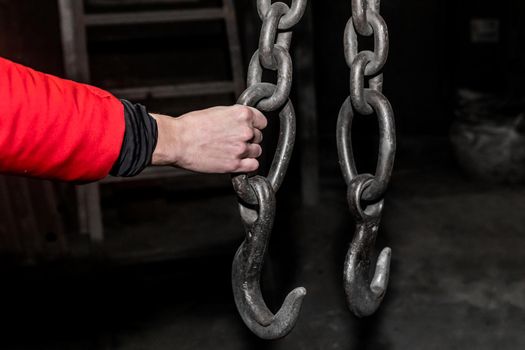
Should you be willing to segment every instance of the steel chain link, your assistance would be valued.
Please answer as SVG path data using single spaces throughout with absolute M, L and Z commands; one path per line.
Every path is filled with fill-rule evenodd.
M 292 38 L 292 28 L 301 20 L 307 5 L 307 0 L 293 0 L 291 8 L 283 2 L 272 2 L 268 0 L 257 0 L 258 11 L 263 23 L 262 24 L 258 50 L 253 55 L 249 65 L 247 81 L 248 87 L 238 100 L 239 104 L 255 107 L 264 112 L 271 112 L 280 110 L 281 130 L 276 154 L 273 159 L 268 178 L 275 192 L 277 192 L 286 173 L 295 141 L 295 111 L 289 99 L 292 83 L 293 70 L 291 57 L 289 51 Z M 250 182 L 250 176 L 245 174 L 234 177 L 233 181 L 234 187 L 238 195 L 246 204 L 257 205 L 258 201 Z M 277 72 L 277 84 L 267 83 L 262 82 L 262 77 L 265 69 Z
M 377 261 L 375 273 L 371 274 L 369 270 L 371 263 L 375 241 L 379 227 L 383 208 L 383 199 L 390 181 L 395 156 L 396 142 L 394 115 L 390 102 L 382 93 L 383 81 L 382 70 L 387 60 L 389 51 L 389 39 L 387 26 L 380 12 L 380 0 L 352 0 L 352 16 L 346 26 L 344 38 L 346 61 L 350 69 L 350 95 L 344 103 L 340 110 L 337 129 L 337 139 L 340 163 L 348 188 L 348 202 L 356 223 L 356 230 L 345 263 L 345 289 L 349 307 L 358 316 L 367 316 L 375 312 L 383 299 L 388 283 L 391 252 L 389 248 L 384 248 Z M 352 122 L 356 114 L 365 115 L 377 114 L 379 127 L 379 153 L 375 175 L 361 174 L 357 171 L 352 144 Z M 374 38 L 374 51 L 367 50 L 359 51 L 359 35 Z
M 345 57 L 350 70 L 350 96 L 341 109 L 340 121 L 344 130 L 338 127 L 338 141 L 346 147 L 340 147 L 341 162 L 346 179 L 349 185 L 358 175 L 352 151 L 351 138 L 351 122 L 356 111 L 362 115 L 377 114 L 379 125 L 380 143 L 378 161 L 376 172 L 363 194 L 363 199 L 372 202 L 377 202 L 384 196 L 390 180 L 395 156 L 396 141 L 394 115 L 391 105 L 387 98 L 382 94 L 383 78 L 382 70 L 387 60 L 389 51 L 389 39 L 387 25 L 379 12 L 379 0 L 352 0 L 353 10 L 345 31 Z M 374 51 L 365 50 L 359 51 L 359 44 L 358 33 L 374 37 Z M 369 84 L 365 87 L 367 79 Z
M 305 292 L 304 288 L 296 288 L 287 296 L 280 310 L 275 315 L 267 308 L 260 290 L 259 280 L 269 238 L 271 234 L 275 212 L 275 195 L 284 180 L 290 161 L 295 141 L 296 129 L 295 111 L 289 97 L 292 85 L 292 61 L 289 51 L 292 39 L 292 29 L 301 20 L 306 8 L 307 0 L 293 0 L 290 7 L 282 2 L 271 2 L 271 0 L 257 0 L 257 7 L 262 23 L 258 49 L 253 56 L 249 65 L 247 81 L 249 86 L 238 99 L 238 104 L 254 107 L 263 112 L 279 112 L 280 130 L 277 148 L 267 177 L 245 174 L 234 176 L 232 182 L 238 196 L 241 216 L 246 232 L 246 238 L 235 256 L 232 269 L 232 283 L 236 305 L 243 320 L 250 330 L 260 337 L 266 339 L 278 339 L 288 334 L 295 325 Z M 277 84 L 262 81 L 264 69 L 277 72 Z

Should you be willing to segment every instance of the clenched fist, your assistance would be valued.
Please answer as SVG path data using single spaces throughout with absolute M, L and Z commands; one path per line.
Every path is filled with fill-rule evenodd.
M 152 114 L 158 125 L 158 143 L 153 155 L 153 165 L 172 165 L 196 172 L 207 173 L 236 173 L 257 171 L 259 164 L 257 158 L 263 153 L 260 144 L 263 138 L 261 131 L 267 126 L 267 121 L 263 114 L 254 108 L 238 105 L 228 107 L 216 107 L 200 111 L 192 112 L 177 118 L 167 116 Z

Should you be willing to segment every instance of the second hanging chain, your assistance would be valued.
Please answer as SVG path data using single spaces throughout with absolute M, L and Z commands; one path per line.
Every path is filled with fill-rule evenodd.
M 382 93 L 383 81 L 382 70 L 387 60 L 389 51 L 389 39 L 387 26 L 380 13 L 380 0 L 352 0 L 352 16 L 348 22 L 345 32 L 345 57 L 350 70 L 350 95 L 344 103 L 340 111 L 337 128 L 337 141 L 341 168 L 348 186 L 348 202 L 357 227 L 346 258 L 344 272 L 344 284 L 348 306 L 355 315 L 360 317 L 372 315 L 382 303 L 388 284 L 391 255 L 390 247 L 383 249 L 379 256 L 372 279 L 370 271 L 373 251 L 383 211 L 383 199 L 390 181 L 395 157 L 396 141 L 394 114 L 389 101 Z M 355 114 L 366 116 L 375 114 L 378 120 L 380 137 L 378 162 L 375 175 L 361 174 L 357 171 L 352 144 L 352 124 Z M 374 38 L 374 51 L 359 51 L 358 35 Z M 365 88 L 366 80 L 369 86 Z

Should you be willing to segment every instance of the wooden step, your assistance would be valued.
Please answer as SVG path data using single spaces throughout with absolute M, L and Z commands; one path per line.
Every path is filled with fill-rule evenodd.
M 89 14 L 85 15 L 85 24 L 88 26 L 125 25 L 132 24 L 144 24 L 159 23 L 174 22 L 203 21 L 224 19 L 225 15 L 222 8 L 205 8 L 201 9 L 176 10 L 158 11 L 136 12 L 107 13 Z
M 109 89 L 116 97 L 132 100 L 144 100 L 148 98 L 153 98 L 157 99 L 168 98 L 199 96 L 217 95 L 235 93 L 235 87 L 233 81 L 219 81 L 217 82 L 211 82 L 195 83 L 175 85 L 151 86 L 141 87 Z
M 169 4 L 197 4 L 201 0 L 87 0 L 88 5 L 95 6 L 119 6 L 128 5 L 146 5 Z
M 146 181 L 160 179 L 164 179 L 187 176 L 191 176 L 196 175 L 189 171 L 177 168 L 169 167 L 152 167 L 145 169 L 142 173 L 135 177 L 108 177 L 100 181 L 101 184 L 107 184 L 118 183 L 131 182 Z

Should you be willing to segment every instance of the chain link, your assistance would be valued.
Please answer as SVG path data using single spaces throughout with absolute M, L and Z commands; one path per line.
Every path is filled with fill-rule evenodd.
M 291 8 L 283 2 L 272 2 L 268 0 L 258 0 L 257 5 L 259 14 L 263 22 L 259 42 L 259 48 L 254 54 L 249 64 L 247 81 L 248 87 L 239 99 L 237 103 L 257 108 L 264 112 L 280 111 L 281 130 L 276 153 L 274 157 L 268 178 L 275 192 L 277 192 L 286 173 L 295 141 L 295 112 L 293 106 L 289 101 L 289 97 L 292 85 L 293 73 L 292 60 L 289 51 L 292 38 L 292 27 L 299 22 L 303 15 L 307 4 L 307 0 L 293 0 Z M 234 187 L 238 195 L 246 204 L 257 205 L 258 201 L 250 182 L 250 176 L 245 174 L 233 178 Z M 265 69 L 277 72 L 277 84 L 261 82 Z
M 383 199 L 389 185 L 395 157 L 396 140 L 394 114 L 390 102 L 382 93 L 383 83 L 382 69 L 386 63 L 389 52 L 389 39 L 387 25 L 379 12 L 381 0 L 352 0 L 352 16 L 346 26 L 344 38 L 345 58 L 350 70 L 350 95 L 342 105 L 339 115 L 337 129 L 337 141 L 341 168 L 348 187 L 348 202 L 356 223 L 356 230 L 345 263 L 345 290 L 349 307 L 359 317 L 370 315 L 376 311 L 383 299 L 388 284 L 391 250 L 387 247 L 380 253 L 374 274 L 369 271 L 383 208 Z M 359 173 L 356 167 L 351 135 L 353 120 L 356 114 L 367 116 L 373 114 L 377 116 L 379 127 L 379 152 L 375 175 Z M 359 51 L 359 35 L 374 38 L 374 50 Z
M 362 115 L 376 114 L 379 122 L 380 146 L 377 166 L 375 175 L 363 193 L 363 199 L 372 202 L 377 202 L 384 196 L 390 180 L 395 156 L 396 142 L 394 114 L 389 101 L 382 93 L 383 81 L 382 70 L 387 60 L 389 52 L 389 39 L 387 25 L 378 11 L 381 3 L 377 0 L 353 0 L 352 18 L 348 21 L 345 32 L 345 57 L 350 70 L 350 96 L 341 109 L 338 130 L 338 139 L 340 158 L 343 172 L 349 185 L 358 174 L 355 165 L 354 157 L 351 145 L 351 122 L 356 112 Z M 374 37 L 374 51 L 365 50 L 359 52 L 359 43 L 358 34 Z M 368 87 L 364 86 L 368 80 Z
M 358 33 L 363 36 L 368 36 L 372 35 L 373 31 L 370 25 L 368 18 L 368 10 L 372 12 L 379 13 L 380 9 L 380 0 L 352 0 L 352 16 L 355 21 L 355 27 Z
M 277 86 L 274 92 L 271 96 L 260 101 L 256 107 L 264 111 L 274 111 L 276 106 L 282 107 L 288 100 L 292 85 L 292 61 L 290 55 L 287 50 L 277 45 L 273 46 L 272 58 L 276 61 L 277 81 Z M 248 84 L 250 87 L 262 83 L 263 67 L 260 63 L 260 51 L 257 51 L 252 58 L 249 66 L 248 75 Z
M 280 130 L 277 148 L 267 177 L 243 174 L 232 177 L 233 186 L 239 198 L 240 213 L 246 232 L 246 238 L 235 256 L 232 269 L 232 283 L 236 305 L 243 320 L 250 330 L 263 339 L 278 339 L 289 333 L 295 325 L 305 292 L 304 288 L 296 288 L 287 296 L 281 308 L 275 315 L 267 308 L 260 290 L 259 279 L 271 232 L 275 214 L 275 195 L 284 180 L 291 158 L 296 136 L 296 121 L 294 108 L 289 98 L 292 85 L 292 61 L 289 51 L 292 39 L 292 28 L 301 20 L 306 8 L 307 0 L 293 0 L 291 7 L 282 2 L 271 2 L 271 0 L 258 0 L 257 5 L 262 24 L 258 49 L 253 56 L 249 65 L 247 81 L 249 86 L 238 99 L 238 104 L 254 107 L 263 112 L 279 112 Z M 277 84 L 262 81 L 264 69 L 277 72 Z
M 295 26 L 295 25 L 299 23 L 303 16 L 307 5 L 307 0 L 293 0 L 291 8 L 286 13 L 281 20 L 279 24 L 279 30 L 288 30 Z M 257 6 L 259 15 L 262 20 L 266 17 L 269 10 L 275 3 L 271 5 L 271 0 L 257 0 Z

